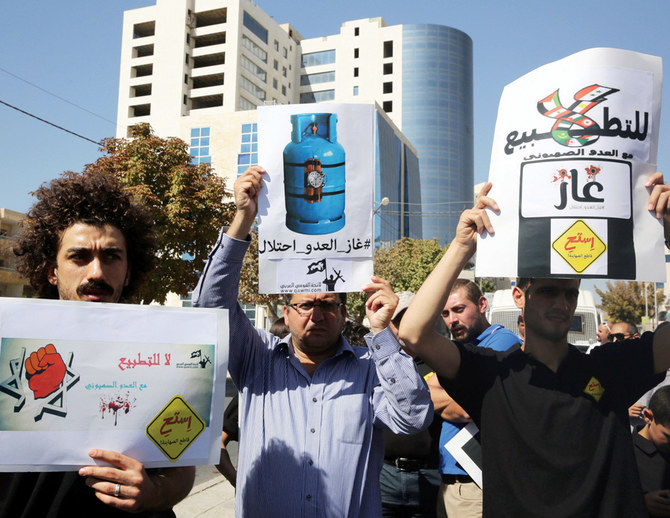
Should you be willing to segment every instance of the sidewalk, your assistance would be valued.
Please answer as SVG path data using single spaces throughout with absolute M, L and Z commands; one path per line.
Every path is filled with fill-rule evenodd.
M 195 484 L 189 495 L 173 508 L 177 518 L 234 518 L 235 490 L 227 480 L 218 472 L 214 466 L 199 466 L 197 468 Z

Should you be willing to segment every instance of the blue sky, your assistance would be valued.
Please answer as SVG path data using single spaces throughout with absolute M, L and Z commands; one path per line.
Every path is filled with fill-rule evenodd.
M 668 32 L 670 0 L 656 0 L 595 2 L 510 0 L 506 2 L 474 0 L 384 0 L 341 0 L 337 2 L 307 2 L 295 0 L 256 0 L 257 4 L 281 23 L 289 22 L 305 37 L 335 34 L 343 21 L 380 16 L 390 25 L 406 23 L 433 23 L 451 26 L 469 34 L 474 43 L 475 182 L 485 181 L 488 174 L 490 152 L 499 98 L 504 86 L 524 74 L 544 64 L 590 47 L 616 47 L 656 55 L 670 61 L 670 36 Z M 85 0 L 50 1 L 23 0 L 3 3 L 3 27 L 0 33 L 0 100 L 96 141 L 115 134 L 122 19 L 123 10 L 154 4 L 152 0 L 115 0 L 104 2 Z M 26 212 L 32 202 L 30 191 L 66 170 L 80 171 L 86 163 L 94 162 L 100 155 L 96 145 L 59 130 L 0 104 L 0 207 Z M 669 129 L 661 122 L 658 170 L 669 170 L 670 152 L 665 145 Z M 664 97 L 669 100 L 670 91 L 666 81 Z

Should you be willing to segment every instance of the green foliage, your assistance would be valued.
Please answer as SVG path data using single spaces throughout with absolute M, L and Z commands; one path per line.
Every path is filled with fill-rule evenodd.
M 404 238 L 394 243 L 391 247 L 383 249 L 376 249 L 374 257 L 374 269 L 375 275 L 391 282 L 395 292 L 408 291 L 416 292 L 429 274 L 440 260 L 447 248 L 440 245 L 437 239 L 427 240 Z M 365 294 L 349 293 L 347 307 L 349 317 L 353 320 L 360 323 L 365 315 Z
M 607 290 L 603 291 L 596 287 L 595 290 L 601 298 L 601 304 L 597 306 L 607 313 L 610 322 L 619 322 L 624 321 L 639 324 L 645 313 L 644 283 L 632 281 L 607 281 L 606 286 Z M 647 283 L 647 301 L 648 313 L 650 317 L 654 314 L 654 283 Z M 657 294 L 659 305 L 664 299 L 664 294 L 662 289 L 658 289 Z
M 479 285 L 482 292 L 483 293 L 492 293 L 496 291 L 497 291 L 496 285 L 493 281 L 486 279 L 481 279 Z
M 95 162 L 84 167 L 86 173 L 111 173 L 117 176 L 139 200 L 149 206 L 156 224 L 159 247 L 160 264 L 149 280 L 142 286 L 135 302 L 148 303 L 152 301 L 163 302 L 170 291 L 184 296 L 194 288 L 209 253 L 217 238 L 220 228 L 231 221 L 234 211 L 234 204 L 223 201 L 231 196 L 225 192 L 225 181 L 214 172 L 209 164 L 192 165 L 187 143 L 177 138 L 161 138 L 153 134 L 151 127 L 147 123 L 134 126 L 133 139 L 104 139 L 101 151 L 105 154 Z M 193 260 L 185 260 L 186 255 Z
M 267 306 L 270 314 L 271 320 L 275 320 L 280 316 L 276 309 L 276 304 L 282 300 L 282 296 L 275 294 L 260 294 L 258 291 L 259 287 L 258 272 L 258 233 L 255 227 L 251 232 L 251 236 L 252 240 L 244 259 L 241 275 L 238 298 L 241 303 Z

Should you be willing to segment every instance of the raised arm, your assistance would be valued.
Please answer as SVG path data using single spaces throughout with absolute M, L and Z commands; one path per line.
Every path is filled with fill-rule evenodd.
M 374 388 L 373 401 L 376 423 L 380 423 L 396 434 L 413 434 L 425 429 L 431 423 L 433 416 L 433 408 L 427 386 L 417 370 L 414 360 L 401 349 L 400 344 L 390 325 L 393 314 L 398 303 L 398 298 L 393 291 L 389 282 L 380 278 L 373 276 L 370 283 L 362 289 L 369 295 L 366 305 L 366 312 L 373 336 L 367 335 L 366 340 L 370 352 L 374 360 L 379 385 Z
M 477 235 L 487 231 L 493 234 L 493 229 L 485 208 L 498 209 L 496 202 L 486 196 L 492 185 L 488 183 L 482 190 L 474 208 L 464 211 L 460 217 L 455 236 L 441 260 L 425 281 L 415 296 L 400 325 L 399 336 L 413 353 L 422 358 L 438 374 L 447 378 L 453 378 L 457 375 L 460 364 L 460 353 L 452 342 L 434 330 L 435 324 L 448 298 L 455 280 L 475 251 Z
M 648 206 L 648 210 L 654 212 L 657 219 L 663 218 L 665 243 L 670 243 L 670 186 L 665 184 L 662 172 L 657 172 L 648 179 L 645 185 L 647 188 L 651 189 Z M 653 347 L 654 355 L 654 369 L 656 373 L 664 372 L 670 368 L 670 325 L 661 325 L 657 330 L 654 337 Z

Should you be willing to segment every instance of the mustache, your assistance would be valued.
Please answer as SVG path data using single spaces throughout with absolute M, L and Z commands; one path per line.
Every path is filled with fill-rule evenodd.
M 115 292 L 110 285 L 103 281 L 89 281 L 77 287 L 77 294 L 82 295 L 90 291 L 99 291 L 111 295 Z

